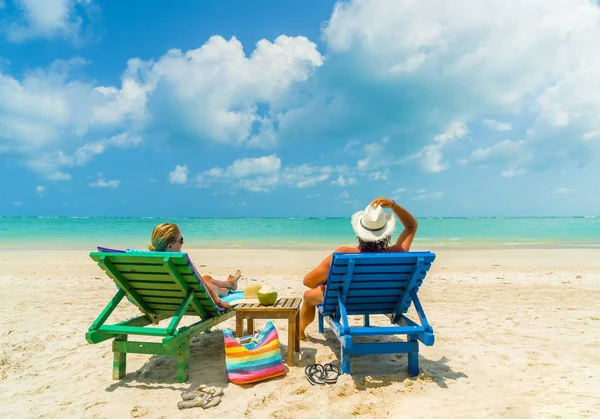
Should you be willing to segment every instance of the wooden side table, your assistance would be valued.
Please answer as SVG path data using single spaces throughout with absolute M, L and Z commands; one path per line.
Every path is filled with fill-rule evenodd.
M 265 306 L 259 303 L 246 303 L 235 306 L 236 318 L 236 336 L 240 337 L 244 336 L 243 320 L 247 318 L 247 335 L 254 334 L 254 319 L 288 319 L 288 366 L 294 366 L 295 352 L 299 352 L 299 309 L 302 298 L 281 298 L 272 306 Z

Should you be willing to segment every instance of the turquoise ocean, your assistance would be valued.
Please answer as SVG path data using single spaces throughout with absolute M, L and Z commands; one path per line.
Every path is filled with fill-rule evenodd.
M 181 228 L 185 241 L 184 248 L 321 248 L 326 249 L 357 243 L 348 218 L 140 218 L 48 217 L 0 217 L 0 249 L 92 249 L 99 245 L 106 247 L 145 249 L 149 241 L 152 229 L 158 224 L 166 221 L 177 223 Z M 419 250 L 442 248 L 600 248 L 600 217 L 582 217 L 504 218 L 500 217 L 462 218 L 419 218 L 419 230 L 412 249 Z

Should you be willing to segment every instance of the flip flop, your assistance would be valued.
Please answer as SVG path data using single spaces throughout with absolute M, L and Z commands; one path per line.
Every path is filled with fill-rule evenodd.
M 324 365 L 324 382 L 328 384 L 332 384 L 337 382 L 338 377 L 340 376 L 341 372 L 338 366 L 329 363 Z
M 199 386 L 196 390 L 196 391 L 200 392 L 207 393 L 214 397 L 217 396 L 222 396 L 223 394 L 223 388 L 215 386 L 207 386 L 203 384 Z
M 187 392 L 181 394 L 182 399 L 185 401 L 193 400 L 198 396 L 204 394 L 208 394 L 213 397 L 219 396 L 223 396 L 223 388 L 214 386 L 209 386 L 202 384 L 194 390 Z
M 211 396 L 208 394 L 200 394 L 195 397 L 195 398 L 191 400 L 178 402 L 177 406 L 180 410 L 192 408 L 197 407 L 204 407 L 207 403 L 211 401 Z
M 217 405 L 221 402 L 221 396 L 213 396 L 207 393 L 202 393 L 195 398 L 191 400 L 178 402 L 177 406 L 180 410 L 197 407 L 201 407 L 205 409 L 213 407 Z
M 221 396 L 216 396 L 209 400 L 209 401 L 205 404 L 201 406 L 205 409 L 213 407 L 217 405 L 221 402 Z
M 324 367 L 319 364 L 313 364 L 305 367 L 305 372 L 307 380 L 313 385 L 324 385 L 325 381 L 323 380 L 324 374 Z

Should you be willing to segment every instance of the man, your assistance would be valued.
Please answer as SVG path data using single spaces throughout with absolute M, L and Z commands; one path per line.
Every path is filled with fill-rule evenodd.
M 385 198 L 377 198 L 372 201 L 364 211 L 359 211 L 352 216 L 352 225 L 358 240 L 358 247 L 339 247 L 335 252 L 375 253 L 382 252 L 408 252 L 414 239 L 418 226 L 416 219 L 405 209 L 392 200 Z M 323 294 L 333 255 L 329 255 L 315 268 L 304 277 L 303 284 L 311 289 L 304 293 L 303 302 L 300 311 L 300 339 L 306 339 L 305 329 L 315 318 L 315 307 L 323 302 Z M 390 246 L 391 237 L 395 229 L 396 218 L 392 214 L 384 213 L 383 208 L 391 209 L 403 224 L 404 229 L 394 244 Z

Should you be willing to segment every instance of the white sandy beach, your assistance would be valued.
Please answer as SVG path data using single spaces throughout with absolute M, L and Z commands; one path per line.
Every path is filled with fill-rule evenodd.
M 112 381 L 112 353 L 109 341 L 94 345 L 86 343 L 84 334 L 115 292 L 114 284 L 83 251 L 0 251 L 0 285 L 2 300 L 0 323 L 0 418 L 78 417 L 93 418 L 161 418 L 222 417 L 275 418 L 414 417 L 437 418 L 529 417 L 558 418 L 598 417 L 600 413 L 600 309 L 600 250 L 446 250 L 437 251 L 438 257 L 419 294 L 435 333 L 436 343 L 431 347 L 420 346 L 420 377 L 409 379 L 404 354 L 352 357 L 352 374 L 341 377 L 335 385 L 311 386 L 304 376 L 304 366 L 313 363 L 339 362 L 339 345 L 332 332 L 318 335 L 316 322 L 308 329 L 309 341 L 301 343 L 301 356 L 284 377 L 247 386 L 237 386 L 226 381 L 222 327 L 234 328 L 234 318 L 220 324 L 212 332 L 193 339 L 189 383 L 177 383 L 175 358 L 129 354 L 126 378 Z M 303 295 L 302 276 L 327 255 L 326 251 L 274 250 L 202 250 L 189 251 L 200 271 L 219 278 L 237 268 L 243 271 L 240 287 L 256 282 L 271 285 L 282 297 Z M 226 387 L 222 403 L 208 411 L 198 408 L 181 411 L 176 408 L 182 392 L 203 383 Z M 287 322 L 276 320 L 285 362 L 287 351 Z M 125 302 L 112 319 L 124 319 L 138 314 L 134 306 Z M 375 324 L 386 324 L 384 317 Z

